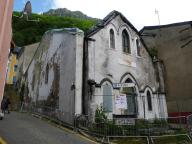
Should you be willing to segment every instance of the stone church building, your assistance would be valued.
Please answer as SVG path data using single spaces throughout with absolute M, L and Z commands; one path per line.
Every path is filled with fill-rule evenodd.
M 36 51 L 23 79 L 25 87 L 27 88 L 25 97 L 28 97 L 29 101 L 39 108 L 40 113 L 43 111 L 42 107 L 50 107 L 58 111 L 62 111 L 62 115 L 59 116 L 60 119 L 69 124 L 73 124 L 75 115 L 84 114 L 93 116 L 97 108 L 102 108 L 108 117 L 109 118 L 116 118 L 120 117 L 129 118 L 141 118 L 150 119 L 167 117 L 167 108 L 164 87 L 163 68 L 161 62 L 151 57 L 136 29 L 120 12 L 114 11 L 108 15 L 87 33 L 75 28 L 69 29 L 64 29 L 52 30 L 45 33 Z

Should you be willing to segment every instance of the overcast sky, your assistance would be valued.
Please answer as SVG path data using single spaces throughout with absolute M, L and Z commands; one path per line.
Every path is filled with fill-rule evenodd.
M 156 13 L 155 15 L 155 10 L 156 8 L 159 12 L 160 20 L 160 24 L 166 24 L 187 21 L 191 21 L 192 19 L 192 0 L 31 0 L 31 2 L 33 6 L 33 12 L 39 13 L 42 12 L 47 11 L 51 8 L 66 8 L 73 11 L 77 10 L 81 11 L 87 15 L 93 17 L 102 19 L 103 18 L 110 12 L 113 10 L 116 10 L 120 12 L 139 30 L 144 26 L 158 25 L 158 17 Z M 28 0 L 15 0 L 14 10 L 20 10 L 24 7 L 24 3 Z

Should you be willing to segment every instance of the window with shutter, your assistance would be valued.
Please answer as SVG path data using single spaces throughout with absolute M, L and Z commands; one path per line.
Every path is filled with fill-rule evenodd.
M 106 85 L 108 84 L 102 86 L 103 88 L 103 108 L 105 112 L 112 112 L 113 111 L 112 98 L 112 89 L 111 85 Z

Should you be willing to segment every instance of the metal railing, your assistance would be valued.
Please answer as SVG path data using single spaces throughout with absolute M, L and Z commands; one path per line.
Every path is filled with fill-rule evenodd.
M 68 124 L 64 122 L 64 118 L 68 115 L 63 111 L 58 109 L 58 108 L 46 106 L 41 105 L 43 106 L 28 105 L 27 107 L 23 107 L 22 110 L 25 110 L 45 116 L 46 116 L 56 121 L 60 124 L 67 126 L 74 129 L 76 131 L 82 131 L 87 133 L 93 136 L 95 136 L 110 139 L 108 138 L 125 137 L 137 137 L 146 138 L 148 144 L 150 139 L 152 138 L 161 137 L 170 135 L 171 136 L 176 136 L 179 134 L 184 134 L 188 135 L 192 134 L 192 115 L 191 115 L 187 117 L 184 116 L 163 118 L 155 119 L 151 119 L 127 118 L 115 118 L 111 119 L 98 117 L 91 117 L 87 115 L 77 115 L 73 117 L 74 121 L 73 125 Z
M 170 134 L 187 133 L 188 131 L 188 127 L 187 118 L 185 117 L 169 117 L 166 119 L 147 119 L 149 120 L 134 118 L 127 118 L 121 119 L 117 118 L 109 119 L 94 118 L 94 120 L 90 120 L 89 116 L 84 115 L 80 115 L 82 116 L 78 116 L 75 120 L 76 128 L 80 130 L 82 130 L 94 135 L 109 136 L 156 136 L 166 134 Z

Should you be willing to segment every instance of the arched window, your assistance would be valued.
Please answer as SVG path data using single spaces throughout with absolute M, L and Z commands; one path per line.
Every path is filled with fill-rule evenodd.
M 115 48 L 115 37 L 113 29 L 110 29 L 110 48 L 116 49 Z
M 152 111 L 152 105 L 151 94 L 148 90 L 147 92 L 147 96 L 148 108 L 149 111 Z
M 137 54 L 139 56 L 141 56 L 141 47 L 140 43 L 138 39 L 136 39 Z
M 126 87 L 122 88 L 122 89 L 121 93 L 126 94 L 127 100 L 127 108 L 124 112 L 124 114 L 128 115 L 132 115 L 136 114 L 136 91 L 135 87 Z M 127 83 L 133 83 L 133 81 L 129 78 L 124 82 Z
M 122 33 L 122 42 L 123 52 L 128 53 L 130 53 L 130 43 L 129 36 L 126 30 L 124 29 Z
M 110 84 L 106 83 L 102 86 L 103 90 L 103 108 L 105 112 L 112 112 L 113 111 L 112 98 L 112 86 Z

